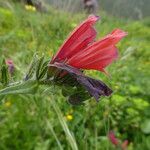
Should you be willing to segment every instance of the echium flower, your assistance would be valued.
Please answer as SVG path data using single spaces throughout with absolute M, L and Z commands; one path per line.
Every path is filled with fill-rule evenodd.
M 14 73 L 15 67 L 13 61 L 14 60 L 8 59 L 7 58 L 6 63 L 8 66 L 9 73 L 12 75 Z
M 127 35 L 127 33 L 119 29 L 117 29 L 113 31 L 102 39 L 95 42 L 96 34 L 96 32 L 93 26 L 97 21 L 98 21 L 99 17 L 93 15 L 88 17 L 85 21 L 78 26 L 60 48 L 56 54 L 52 59 L 49 64 L 49 71 L 48 76 L 49 80 L 52 76 L 58 84 L 69 86 L 76 88 L 76 92 L 70 96 L 69 101 L 72 103 L 81 103 L 86 98 L 82 98 L 82 93 L 79 92 L 83 91 L 88 95 L 93 97 L 98 101 L 101 96 L 110 96 L 112 92 L 112 90 L 105 84 L 102 81 L 88 77 L 88 76 L 84 75 L 83 71 L 84 69 L 91 70 L 97 70 L 106 73 L 105 68 L 118 58 L 118 52 L 116 46 L 116 45 L 121 39 Z
M 108 133 L 108 137 L 111 143 L 115 146 L 116 146 L 116 149 L 118 147 L 122 150 L 127 150 L 127 149 L 129 142 L 128 140 L 124 140 L 123 142 L 118 139 L 115 135 L 113 131 L 111 131 Z

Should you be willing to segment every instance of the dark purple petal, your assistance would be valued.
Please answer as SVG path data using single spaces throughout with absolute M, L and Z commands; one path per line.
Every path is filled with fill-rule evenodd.
M 78 75 L 77 79 L 80 84 L 84 86 L 87 91 L 88 91 L 91 96 L 93 96 L 98 102 L 98 99 L 102 96 L 107 96 L 111 95 L 112 91 L 107 85 L 102 82 L 103 81 L 98 80 L 85 76 L 81 76 L 79 77 Z
M 67 65 L 63 63 L 56 63 L 52 64 L 49 64 L 50 69 L 51 67 L 55 67 L 59 70 L 56 77 L 54 77 L 58 79 L 56 80 L 60 80 L 64 82 L 65 82 L 64 80 L 65 76 L 68 76 L 69 78 L 70 74 L 72 78 L 86 89 L 90 95 L 96 99 L 98 102 L 98 99 L 102 96 L 107 96 L 111 95 L 112 91 L 108 86 L 101 81 L 99 80 L 93 79 L 89 77 L 84 75 L 81 70 L 78 69 L 71 66 Z
M 54 67 L 58 68 L 64 70 L 65 70 L 71 74 L 82 75 L 84 74 L 81 72 L 82 71 L 78 69 L 71 66 L 67 65 L 64 63 L 57 63 L 57 62 L 53 64 L 49 64 L 50 68 L 51 66 Z

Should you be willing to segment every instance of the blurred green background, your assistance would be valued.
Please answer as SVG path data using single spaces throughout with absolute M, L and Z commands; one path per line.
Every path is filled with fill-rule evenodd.
M 98 34 L 98 39 L 109 33 L 116 28 L 120 28 L 128 32 L 128 36 L 119 43 L 118 46 L 120 53 L 120 59 L 107 68 L 108 72 L 112 75 L 110 79 L 103 74 L 96 71 L 86 71 L 87 74 L 96 78 L 101 79 L 111 87 L 114 92 L 112 96 L 108 98 L 102 98 L 98 104 L 93 98 L 82 106 L 75 107 L 68 104 L 65 98 L 60 93 L 54 96 L 51 94 L 44 96 L 40 91 L 32 95 L 27 95 L 7 96 L 0 100 L 0 150 L 45 150 L 70 149 L 72 147 L 64 130 L 67 129 L 68 134 L 72 134 L 77 144 L 78 149 L 93 150 L 113 150 L 120 149 L 113 145 L 106 135 L 112 130 L 121 143 L 125 140 L 129 142 L 127 148 L 129 150 L 150 150 L 150 144 L 150 78 L 150 46 L 149 42 L 150 38 L 150 24 L 148 0 L 140 0 L 136 1 L 136 5 L 130 0 L 116 0 L 113 4 L 111 0 L 99 0 L 99 9 L 96 14 L 101 16 L 101 20 L 97 23 L 96 27 Z M 24 76 L 27 68 L 35 52 L 40 54 L 44 53 L 46 58 L 50 58 L 55 53 L 71 31 L 83 20 L 88 16 L 84 11 L 80 1 L 74 1 L 69 0 L 61 1 L 60 0 L 54 1 L 41 1 L 45 11 L 40 12 L 35 9 L 30 9 L 26 7 L 22 1 L 12 0 L 5 1 L 0 1 L 0 61 L 3 57 L 13 60 L 15 65 L 15 72 L 12 81 L 21 80 Z M 54 98 L 57 106 L 61 111 L 60 113 L 50 101 Z M 63 121 L 67 122 L 67 127 L 62 127 Z M 63 116 L 61 121 L 60 116 Z

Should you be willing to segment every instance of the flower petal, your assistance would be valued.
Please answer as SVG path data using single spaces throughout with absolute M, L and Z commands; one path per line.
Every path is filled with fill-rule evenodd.
M 102 82 L 103 81 L 98 80 L 85 76 L 78 76 L 76 77 L 78 82 L 88 91 L 91 96 L 93 96 L 98 102 L 98 99 L 102 96 L 110 96 L 112 92 L 112 91 L 107 85 Z
M 107 96 L 111 95 L 112 91 L 108 86 L 101 81 L 99 80 L 93 79 L 89 77 L 84 75 L 80 70 L 71 66 L 67 65 L 63 63 L 57 63 L 57 62 L 53 64 L 49 64 L 49 67 L 57 67 L 55 68 L 60 69 L 64 71 L 68 71 L 67 72 L 71 77 L 72 75 L 72 78 L 76 80 L 76 82 L 83 86 L 88 92 L 88 93 L 98 101 L 98 99 L 102 96 Z M 59 79 L 58 77 L 56 78 L 63 81 L 63 79 L 64 77 L 59 76 L 61 77 Z M 66 81 L 64 84 L 67 83 Z
M 114 60 L 118 58 L 118 55 L 117 48 L 113 46 L 111 46 L 106 48 L 105 48 L 101 51 L 97 51 L 97 52 L 82 59 L 81 59 L 80 63 L 79 61 L 77 62 L 75 67 L 77 67 L 85 69 L 93 69 L 98 70 L 103 72 L 105 67 L 112 63 Z
M 96 36 L 96 32 L 94 28 L 92 27 L 94 24 L 98 19 L 98 18 L 99 17 L 91 15 L 93 16 L 89 16 L 87 20 L 86 20 L 78 27 L 77 27 L 69 37 L 60 48 L 56 55 L 54 57 L 52 61 L 52 62 L 65 60 L 70 58 L 76 53 L 80 51 L 89 45 L 89 43 L 93 42 Z
M 102 71 L 107 66 L 113 62 L 113 60 L 117 59 L 118 55 L 117 49 L 115 46 L 116 43 L 120 41 L 123 37 L 127 35 L 127 33 L 119 29 L 116 29 L 110 34 L 106 36 L 106 37 L 99 41 L 92 44 L 88 47 L 83 50 L 85 51 L 81 51 L 77 53 L 71 58 L 68 60 L 68 64 L 75 67 L 83 69 L 93 69 Z
M 116 147 L 119 143 L 118 139 L 116 138 L 114 133 L 112 132 L 114 131 L 110 131 L 108 135 L 109 140 L 113 143 L 112 144 L 116 145 Z

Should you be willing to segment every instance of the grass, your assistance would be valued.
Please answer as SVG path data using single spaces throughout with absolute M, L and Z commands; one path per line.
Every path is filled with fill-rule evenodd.
M 111 75 L 111 79 L 99 72 L 93 71 L 87 71 L 87 74 L 103 80 L 113 88 L 114 92 L 110 98 L 102 98 L 98 104 L 92 99 L 83 106 L 75 107 L 69 105 L 59 91 L 54 95 L 49 92 L 54 89 L 48 88 L 47 86 L 43 94 L 40 90 L 33 95 L 26 95 L 7 96 L 0 101 L 0 149 L 4 150 L 11 149 L 19 150 L 30 149 L 40 150 L 57 149 L 70 149 L 74 147 L 78 147 L 78 149 L 92 149 L 105 150 L 116 149 L 110 142 L 107 137 L 108 131 L 113 130 L 118 138 L 122 141 L 128 139 L 129 143 L 128 150 L 146 150 L 150 149 L 150 145 L 148 141 L 150 140 L 150 128 L 149 124 L 150 120 L 149 110 L 150 106 L 149 95 L 150 87 L 149 78 L 150 74 L 149 67 L 150 62 L 149 58 L 150 54 L 149 49 L 150 31 L 149 27 L 150 23 L 149 19 L 138 21 L 132 21 L 111 17 L 102 12 L 101 16 L 101 20 L 96 26 L 98 33 L 98 39 L 110 32 L 115 28 L 121 28 L 128 32 L 129 35 L 118 45 L 120 52 L 120 59 L 110 67 L 107 68 Z M 0 60 L 3 55 L 6 59 L 10 58 L 14 61 L 16 70 L 13 78 L 11 79 L 14 81 L 20 80 L 23 78 L 27 68 L 35 52 L 39 54 L 44 54 L 46 58 L 50 58 L 54 54 L 73 28 L 86 17 L 84 14 L 69 14 L 57 11 L 50 8 L 48 13 L 44 14 L 25 10 L 23 6 L 17 5 L 9 5 L 9 7 L 0 7 Z M 72 116 L 72 120 L 65 119 L 68 114 Z M 54 103 L 50 102 L 55 99 Z

